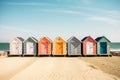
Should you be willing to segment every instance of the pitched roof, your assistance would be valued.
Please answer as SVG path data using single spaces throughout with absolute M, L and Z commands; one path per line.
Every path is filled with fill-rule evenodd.
M 21 37 L 16 37 L 20 40 L 23 41 L 25 40 Z
M 86 36 L 88 37 L 85 37 L 81 40 L 82 42 L 88 38 L 90 38 L 96 42 L 96 40 L 95 40 L 90 36 Z
M 87 36 L 88 37 L 84 37 L 81 41 L 83 41 L 89 37 Z
M 27 41 L 34 41 L 36 43 L 39 41 L 37 39 L 33 37 L 29 37 L 26 41 L 25 39 L 25 43 Z
M 98 37 L 95 39 L 98 43 L 102 38 L 104 38 L 108 41 L 110 42 L 110 40 L 109 40 L 104 36 L 100 36 L 102 37 Z
M 52 41 L 50 38 L 46 37 L 42 37 L 42 39 L 41 37 L 39 41 L 45 38 L 49 40 L 51 43 Z
M 60 39 L 65 42 L 67 42 L 61 37 L 59 36 L 55 38 L 55 41 Z
M 70 37 L 67 41 L 72 41 L 70 40 L 75 39 L 81 42 L 79 39 L 74 36 Z
M 38 40 L 34 37 L 30 37 L 36 42 L 38 42 Z
M 71 37 L 66 41 L 69 41 L 74 38 L 75 38 L 77 37 L 73 36 Z

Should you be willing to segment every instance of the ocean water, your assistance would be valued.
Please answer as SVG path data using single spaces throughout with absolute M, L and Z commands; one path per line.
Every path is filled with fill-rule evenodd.
M 120 42 L 113 42 L 114 43 L 111 43 L 110 47 L 112 48 L 109 50 L 114 51 L 120 51 Z
M 8 51 L 9 49 L 10 44 L 8 43 L 0 43 L 0 51 Z
M 120 42 L 115 42 L 111 43 L 110 48 L 111 46 L 110 50 L 113 51 L 120 51 Z M 0 43 L 0 51 L 6 51 L 7 50 L 8 52 L 10 44 L 8 43 Z

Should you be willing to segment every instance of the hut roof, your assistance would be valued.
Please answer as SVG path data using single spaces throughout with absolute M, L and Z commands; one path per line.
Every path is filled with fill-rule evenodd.
M 25 40 L 21 37 L 17 37 L 20 41 L 24 41 Z
M 75 39 L 81 42 L 79 39 L 74 36 L 70 37 L 67 41 L 72 41 L 70 40 Z
M 90 38 L 96 42 L 91 36 L 86 36 L 88 37 L 85 37 L 81 40 L 82 42 L 88 38 Z
M 38 42 L 38 40 L 34 37 L 30 37 L 36 42 Z
M 39 41 L 37 39 L 33 37 L 29 37 L 26 41 L 25 39 L 25 43 L 27 41 L 34 41 L 36 43 Z
M 98 43 L 102 38 L 104 38 L 109 42 L 111 41 L 109 40 L 104 36 L 100 36 L 102 37 L 98 37 L 95 39 Z
M 88 37 L 84 37 L 81 41 L 83 41 L 89 37 L 87 36 Z
M 41 40 L 38 41 L 40 41 L 45 38 L 51 42 L 53 41 L 49 38 L 47 37 L 43 37 L 39 39 Z
M 65 42 L 66 42 L 64 39 L 59 36 L 57 38 L 56 36 L 55 42 L 57 40 L 61 40 Z

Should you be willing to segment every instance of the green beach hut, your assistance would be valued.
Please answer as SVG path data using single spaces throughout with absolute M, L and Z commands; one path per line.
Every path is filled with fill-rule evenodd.
M 97 54 L 100 55 L 109 55 L 110 53 L 110 40 L 109 40 L 104 36 L 100 36 L 102 37 L 98 37 L 96 38 L 97 44 Z

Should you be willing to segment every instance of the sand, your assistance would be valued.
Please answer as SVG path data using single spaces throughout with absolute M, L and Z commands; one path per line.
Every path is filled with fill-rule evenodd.
M 65 57 L 11 57 L 7 58 L 0 58 L 0 80 L 120 80 L 119 78 L 113 75 L 108 74 L 100 70 L 98 67 L 94 66 L 94 64 L 89 63 L 80 57 L 71 57 L 73 58 Z
M 105 72 L 109 74 L 110 74 L 114 75 L 120 78 L 120 57 L 118 56 L 114 56 L 110 57 L 80 57 L 81 60 L 85 60 L 84 61 L 89 63 L 100 69 Z
M 8 57 L 10 58 L 5 57 L 7 58 L 3 57 L 1 58 L 0 56 L 0 80 L 8 80 L 19 72 L 26 68 L 33 63 L 36 59 L 37 58 L 29 58 L 15 57 Z

